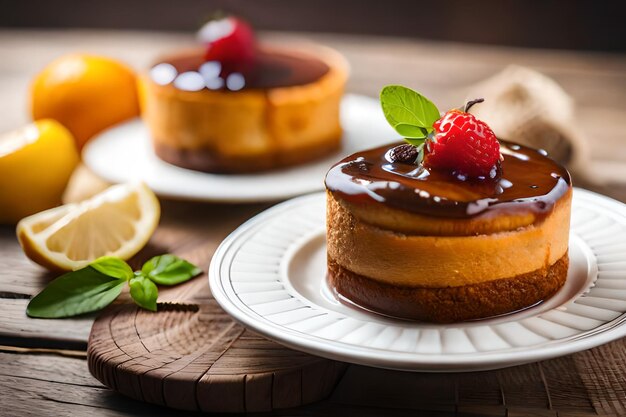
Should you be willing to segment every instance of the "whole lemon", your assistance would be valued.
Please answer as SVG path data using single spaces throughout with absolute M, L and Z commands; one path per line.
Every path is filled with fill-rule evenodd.
M 0 223 L 14 223 L 24 217 L 61 204 L 61 197 L 72 173 L 79 161 L 79 157 L 74 140 L 70 132 L 55 120 L 42 119 L 19 129 L 0 135 Z
M 50 118 L 57 120 L 72 132 L 79 149 L 95 134 L 115 124 L 138 115 L 139 107 L 135 73 L 125 65 L 110 58 L 80 54 L 73 54 L 63 56 L 50 63 L 34 79 L 31 89 L 31 102 L 33 119 Z

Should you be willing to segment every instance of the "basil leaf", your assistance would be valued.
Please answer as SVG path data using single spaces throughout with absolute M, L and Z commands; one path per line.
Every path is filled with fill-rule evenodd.
M 130 294 L 136 304 L 145 309 L 152 311 L 157 311 L 157 306 L 156 302 L 158 295 L 158 289 L 155 283 L 143 275 L 140 275 L 130 280 Z
M 425 139 L 428 135 L 429 132 L 425 128 L 416 126 L 408 125 L 409 124 L 400 123 L 394 127 L 397 132 L 404 137 L 407 138 Z
M 426 138 L 405 138 L 405 141 L 412 145 L 419 147 L 424 145 Z
M 133 276 L 133 271 L 127 263 L 119 258 L 107 256 L 97 259 L 88 265 L 100 272 L 110 277 L 127 280 L 131 279 Z
M 174 285 L 186 281 L 203 272 L 200 268 L 172 254 L 157 256 L 152 258 L 143 265 L 142 269 L 142 273 L 158 284 L 163 285 Z
M 106 275 L 89 266 L 82 269 L 65 274 L 54 280 L 41 292 L 29 302 L 26 312 L 28 316 L 40 318 L 55 318 L 68 317 L 99 310 L 110 304 L 121 292 L 127 281 Z
M 422 138 L 426 137 L 428 133 L 432 131 L 434 122 L 440 118 L 440 113 L 436 106 L 429 100 L 417 92 L 404 86 L 396 85 L 390 85 L 383 88 L 380 94 L 380 99 L 383 112 L 387 120 L 394 129 L 405 138 Z

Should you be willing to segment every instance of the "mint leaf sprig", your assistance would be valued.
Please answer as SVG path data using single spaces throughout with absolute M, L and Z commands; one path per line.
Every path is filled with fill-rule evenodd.
M 86 267 L 63 275 L 55 279 L 43 290 L 29 302 L 26 312 L 28 316 L 39 318 L 57 318 L 70 317 L 99 310 L 107 306 L 117 298 L 126 284 L 130 285 L 130 295 L 137 305 L 152 312 L 157 310 L 158 289 L 156 284 L 163 285 L 175 285 L 186 281 L 203 272 L 198 267 L 174 255 L 167 254 L 152 258 L 144 264 L 141 270 L 134 272 L 126 262 L 116 257 L 103 257 L 96 260 Z
M 410 144 L 417 147 L 418 153 L 417 163 L 423 159 L 423 152 L 424 145 L 428 137 L 434 133 L 433 125 L 440 117 L 440 113 L 437 107 L 428 99 L 412 89 L 399 85 L 388 85 L 381 90 L 380 97 L 381 106 L 386 119 L 391 126 Z

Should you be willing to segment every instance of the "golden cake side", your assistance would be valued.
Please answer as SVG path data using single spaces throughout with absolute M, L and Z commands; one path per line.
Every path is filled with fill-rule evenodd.
M 293 53 L 315 57 L 328 65 L 328 71 L 316 81 L 303 85 L 262 89 L 245 89 L 241 91 L 213 91 L 205 88 L 198 91 L 184 91 L 171 84 L 159 85 L 147 73 L 141 77 L 143 96 L 143 117 L 149 129 L 157 156 L 176 165 L 198 170 L 217 172 L 248 172 L 276 168 L 300 163 L 317 158 L 338 148 L 342 132 L 339 117 L 339 107 L 348 73 L 348 65 L 339 53 L 324 47 L 309 46 L 300 50 L 272 47 L 272 50 L 287 54 Z M 199 54 L 200 50 L 182 52 L 188 54 Z
M 328 255 L 331 260 L 353 272 L 387 284 L 414 287 L 453 287 L 513 277 L 548 268 L 566 255 L 568 247 L 571 200 L 571 191 L 568 191 L 556 204 L 552 212 L 540 222 L 523 227 L 486 234 L 470 233 L 471 222 L 467 223 L 468 228 L 461 234 L 453 236 L 442 236 L 422 234 L 408 234 L 391 229 L 386 229 L 368 224 L 348 210 L 339 197 L 327 192 L 327 233 Z M 441 219 L 432 217 L 430 223 L 439 223 Z
M 564 284 L 568 267 L 569 218 L 571 207 L 571 190 L 557 204 L 553 213 L 538 224 L 496 233 L 452 236 L 412 235 L 371 225 L 354 216 L 331 193 L 327 193 L 327 235 L 329 283 L 337 293 L 363 307 L 392 316 L 434 322 L 452 322 L 494 316 L 521 309 L 549 298 Z

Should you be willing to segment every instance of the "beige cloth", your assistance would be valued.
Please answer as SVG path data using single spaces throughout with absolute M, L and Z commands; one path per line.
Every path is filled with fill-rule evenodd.
M 587 139 L 576 126 L 574 102 L 568 94 L 552 79 L 534 70 L 518 66 L 511 66 L 494 76 L 469 88 L 468 98 L 485 97 L 485 102 L 472 107 L 471 112 L 491 126 L 498 137 L 546 150 L 550 157 L 567 166 L 573 174 L 586 182 L 603 183 L 611 180 L 610 175 L 599 175 L 590 176 L 589 164 L 584 161 L 589 156 Z

